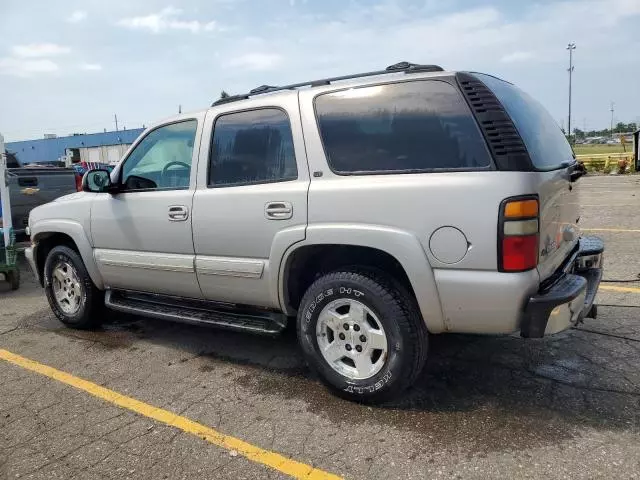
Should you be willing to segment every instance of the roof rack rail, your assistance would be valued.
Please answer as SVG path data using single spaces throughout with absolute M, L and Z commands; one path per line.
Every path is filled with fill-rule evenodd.
M 280 86 L 262 85 L 251 90 L 247 93 L 219 99 L 213 102 L 211 106 L 215 106 L 249 98 L 251 96 L 285 90 L 291 90 L 308 86 L 312 87 L 331 84 L 333 82 L 347 80 L 357 78 L 403 72 L 406 73 L 429 72 L 436 72 L 443 71 L 443 68 L 437 65 L 425 65 L 412 63 L 404 61 L 389 66 L 382 70 L 347 75 L 315 80 Z
M 243 94 L 239 95 L 233 95 L 225 97 L 223 97 L 215 101 L 211 106 L 218 105 L 219 105 L 249 98 L 249 94 Z

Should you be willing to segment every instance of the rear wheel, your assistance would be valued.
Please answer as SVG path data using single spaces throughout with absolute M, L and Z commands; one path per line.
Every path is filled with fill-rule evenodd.
M 305 294 L 298 313 L 298 330 L 299 340 L 308 363 L 318 372 L 323 382 L 339 395 L 348 399 L 366 403 L 374 403 L 386 401 L 396 396 L 413 383 L 423 366 L 426 358 L 427 336 L 425 327 L 412 299 L 385 276 L 374 272 L 354 269 L 327 274 L 316 281 Z
M 52 310 L 59 320 L 69 327 L 80 329 L 88 329 L 97 327 L 101 324 L 104 307 L 103 293 L 97 289 L 93 283 L 79 254 L 67 246 L 57 246 L 50 251 L 45 262 L 44 273 L 45 292 Z

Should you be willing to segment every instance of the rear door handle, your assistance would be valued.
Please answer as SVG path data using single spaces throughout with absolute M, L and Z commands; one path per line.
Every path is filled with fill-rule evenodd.
M 279 201 L 277 202 L 268 202 L 265 206 L 265 214 L 266 218 L 273 220 L 279 220 L 288 219 L 292 218 L 293 212 L 293 208 L 291 202 L 283 202 Z
M 189 211 L 187 207 L 178 205 L 168 206 L 168 214 L 169 220 L 174 222 L 183 221 L 187 220 L 189 215 Z

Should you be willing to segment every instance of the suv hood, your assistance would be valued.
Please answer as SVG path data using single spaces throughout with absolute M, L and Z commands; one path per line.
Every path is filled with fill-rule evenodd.
M 89 195 L 93 195 L 86 192 L 77 192 L 59 197 L 53 200 L 52 203 L 56 203 L 72 201 L 77 200 Z

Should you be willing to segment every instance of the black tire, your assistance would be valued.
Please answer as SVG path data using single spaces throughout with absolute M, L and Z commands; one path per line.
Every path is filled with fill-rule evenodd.
M 104 311 L 104 294 L 93 283 L 79 254 L 71 248 L 64 246 L 56 246 L 49 253 L 46 259 L 44 269 L 44 277 L 45 291 L 48 301 L 53 312 L 59 320 L 67 326 L 76 329 L 93 329 L 99 327 L 102 323 Z M 75 269 L 79 282 L 82 287 L 82 297 L 79 309 L 72 314 L 65 313 L 58 303 L 53 290 L 52 279 L 53 269 L 61 262 L 67 262 Z
M 7 280 L 10 284 L 12 290 L 18 290 L 20 286 L 20 273 L 19 269 L 14 269 L 16 270 L 11 271 L 6 274 Z
M 365 403 L 380 403 L 388 401 L 396 397 L 412 384 L 420 373 L 425 363 L 427 352 L 427 331 L 415 302 L 404 289 L 398 288 L 397 284 L 385 275 L 371 270 L 350 269 L 343 271 L 338 271 L 327 274 L 315 281 L 309 288 L 302 299 L 297 318 L 298 338 L 305 357 L 311 368 L 316 371 L 323 382 L 338 395 L 349 400 Z M 319 348 L 316 327 L 320 313 L 327 304 L 342 298 L 356 300 L 363 304 L 375 314 L 383 327 L 388 340 L 388 353 L 382 368 L 372 377 L 364 379 L 352 379 L 343 375 L 330 366 L 321 353 Z

